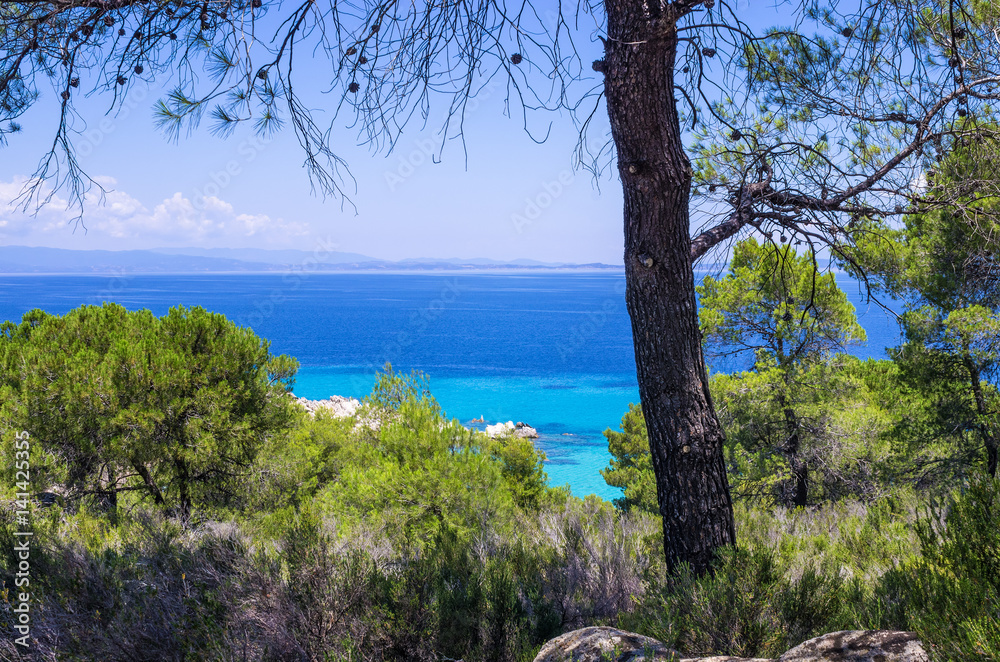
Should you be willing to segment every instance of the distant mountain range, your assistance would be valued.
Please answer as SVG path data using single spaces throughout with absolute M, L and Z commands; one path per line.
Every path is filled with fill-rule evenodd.
M 32 247 L 10 246 L 0 248 L 0 273 L 15 274 L 40 273 L 75 274 L 80 273 L 193 273 L 280 272 L 304 269 L 315 272 L 379 271 L 509 270 L 622 269 L 622 265 L 549 263 L 526 259 L 498 260 L 483 258 L 411 258 L 395 261 L 384 260 L 355 253 L 322 251 L 318 252 L 294 250 L 169 248 L 146 250 L 107 251 L 103 250 L 74 250 Z

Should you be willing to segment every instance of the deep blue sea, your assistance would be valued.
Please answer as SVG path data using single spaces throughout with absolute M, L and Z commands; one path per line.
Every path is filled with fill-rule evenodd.
M 606 486 L 598 472 L 609 460 L 603 429 L 617 427 L 630 402 L 639 401 L 630 326 L 624 303 L 623 273 L 565 272 L 538 274 L 465 272 L 424 274 L 283 274 L 74 276 L 0 276 L 0 320 L 16 320 L 33 307 L 60 315 L 80 305 L 114 301 L 130 309 L 148 308 L 159 316 L 175 305 L 198 306 L 221 313 L 270 340 L 273 352 L 294 355 L 301 364 L 294 391 L 314 400 L 336 394 L 363 398 L 371 389 L 376 371 L 389 361 L 397 371 L 419 370 L 427 374 L 432 392 L 448 415 L 469 426 L 475 417 L 489 421 L 525 421 L 541 433 L 538 443 L 549 458 L 546 468 L 552 484 L 569 484 L 576 495 L 595 493 L 608 499 L 620 496 L 620 490 Z M 857 283 L 844 279 L 839 282 L 857 308 L 860 323 L 867 330 L 869 345 L 851 349 L 860 357 L 885 357 L 884 349 L 899 344 L 899 331 L 893 315 L 865 299 Z

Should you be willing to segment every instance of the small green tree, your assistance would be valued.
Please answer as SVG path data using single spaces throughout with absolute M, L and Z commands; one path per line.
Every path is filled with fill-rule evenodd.
M 907 343 L 893 353 L 913 386 L 927 392 L 941 392 L 941 385 L 950 385 L 952 391 L 947 398 L 938 398 L 942 437 L 957 429 L 974 430 L 979 437 L 980 453 L 985 449 L 987 473 L 996 476 L 998 460 L 997 406 L 991 381 L 1000 362 L 1000 245 L 996 239 L 1000 230 L 1000 177 L 982 144 L 954 140 L 933 176 L 918 213 L 905 215 L 905 227 L 890 234 L 894 250 L 893 259 L 883 259 L 876 265 L 886 278 L 889 288 L 906 301 L 908 310 L 901 319 Z M 963 383 L 967 386 L 959 394 L 954 387 Z
M 61 317 L 33 311 L 18 325 L 6 323 L 0 336 L 0 359 L 6 391 L 8 424 L 31 432 L 43 449 L 65 460 L 66 474 L 49 476 L 50 481 L 63 480 L 72 497 L 96 495 L 106 508 L 115 511 L 119 493 L 135 491 L 187 517 L 193 505 L 233 503 L 240 478 L 247 472 L 265 438 L 286 427 L 291 417 L 290 399 L 285 396 L 298 365 L 294 359 L 270 354 L 268 343 L 219 315 L 200 309 L 173 308 L 161 319 L 146 310 L 131 312 L 116 304 L 80 307 Z
M 394 373 L 388 365 L 356 416 L 360 424 L 325 460 L 327 465 L 338 464 L 336 478 L 321 489 L 318 499 L 337 515 L 342 527 L 363 522 L 368 526 L 382 526 L 409 544 L 422 546 L 449 531 L 464 538 L 484 520 L 505 521 L 518 509 L 537 510 L 550 491 L 542 464 L 544 457 L 529 440 L 512 438 L 490 439 L 482 433 L 462 427 L 457 420 L 448 420 L 427 388 L 426 377 L 417 373 L 407 376 Z M 336 456 L 350 459 L 338 463 Z
M 624 496 L 614 500 L 616 506 L 625 511 L 636 509 L 656 514 L 658 510 L 655 475 L 654 475 L 646 425 L 640 404 L 630 404 L 621 421 L 621 433 L 607 428 L 603 433 L 608 441 L 609 451 L 612 456 L 609 467 L 600 471 L 607 484 L 624 490 Z
M 701 307 L 699 313 L 703 338 L 708 348 L 722 354 L 754 354 L 754 372 L 765 378 L 758 410 L 769 420 L 761 427 L 773 432 L 771 413 L 780 417 L 780 435 L 771 442 L 787 459 L 792 474 L 790 502 L 804 506 L 808 499 L 808 463 L 803 457 L 804 444 L 818 425 L 803 418 L 796 405 L 815 394 L 818 383 L 826 379 L 827 371 L 822 367 L 834 351 L 866 340 L 865 332 L 857 322 L 854 308 L 836 284 L 835 274 L 819 274 L 813 255 L 798 255 L 791 246 L 763 245 L 750 238 L 736 245 L 727 275 L 721 279 L 707 277 L 698 289 Z
M 955 436 L 956 432 L 973 431 L 978 438 L 977 455 L 985 449 L 987 474 L 996 476 L 998 461 L 997 419 L 997 390 L 987 379 L 995 374 L 1000 361 L 1000 319 L 995 312 L 983 306 L 973 305 L 948 312 L 929 305 L 908 311 L 902 316 L 907 343 L 892 352 L 892 356 L 903 368 L 903 373 L 917 389 L 934 396 L 933 403 L 938 410 L 936 437 Z M 956 455 L 965 455 L 959 446 L 955 451 Z

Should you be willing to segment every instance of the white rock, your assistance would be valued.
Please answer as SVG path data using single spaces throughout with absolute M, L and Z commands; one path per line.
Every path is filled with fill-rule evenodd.
M 651 638 L 605 626 L 593 626 L 566 633 L 555 638 L 543 645 L 533 662 L 676 662 L 680 656 L 660 642 Z
M 319 402 L 321 406 L 331 409 L 335 417 L 346 417 L 355 415 L 361 403 L 358 399 L 335 395 L 330 397 L 329 400 Z
M 928 662 L 929 658 L 916 634 L 912 632 L 886 631 L 841 631 L 828 634 L 806 641 L 782 655 L 777 662 Z
M 499 423 L 492 425 L 486 425 L 486 434 L 491 437 L 495 437 L 511 433 L 513 432 L 514 426 L 513 422 L 511 421 L 505 423 Z
M 293 395 L 298 403 L 306 409 L 306 411 L 313 415 L 320 409 L 324 409 L 330 411 L 334 417 L 347 417 L 354 416 L 361 404 L 358 399 L 335 395 L 326 400 L 310 400 L 303 397 L 297 397 Z
M 494 425 L 488 425 L 486 428 L 486 433 L 489 437 L 493 438 L 506 435 L 512 435 L 516 437 L 527 438 L 531 439 L 538 438 L 538 432 L 533 428 L 522 422 L 514 423 L 512 420 L 505 423 L 501 422 Z

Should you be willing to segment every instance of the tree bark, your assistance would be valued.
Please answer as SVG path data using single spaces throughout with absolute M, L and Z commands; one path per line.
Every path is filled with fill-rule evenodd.
M 787 438 L 784 448 L 792 473 L 793 490 L 792 505 L 803 507 L 807 505 L 808 489 L 808 465 L 801 458 L 799 453 L 800 449 L 799 423 L 795 412 L 787 403 L 786 397 L 782 396 L 781 401 L 785 422 Z
M 976 405 L 978 425 L 987 453 L 987 474 L 996 478 L 998 465 L 998 443 L 992 432 L 988 417 L 988 409 L 982 388 L 980 371 L 970 356 L 964 355 L 963 361 L 969 373 L 973 393 Z
M 134 469 L 143 480 L 147 491 L 153 498 L 155 503 L 161 506 L 166 503 L 159 488 L 155 483 L 145 464 L 133 458 L 131 462 Z
M 191 503 L 189 491 L 189 471 L 187 463 L 179 456 L 175 456 L 174 461 L 177 472 L 177 481 L 179 500 L 179 510 L 182 520 L 187 521 L 190 515 L 191 509 Z
M 624 195 L 626 299 L 632 325 L 640 396 L 646 421 L 664 531 L 664 549 L 669 570 L 686 561 L 700 574 L 706 571 L 719 546 L 735 544 L 734 519 L 723 454 L 723 432 L 709 393 L 698 322 L 691 254 L 689 199 L 692 171 L 682 143 L 673 85 L 673 74 L 677 45 L 675 5 L 669 5 L 659 14 L 655 5 L 626 0 L 607 0 L 608 38 L 605 44 L 605 91 Z

